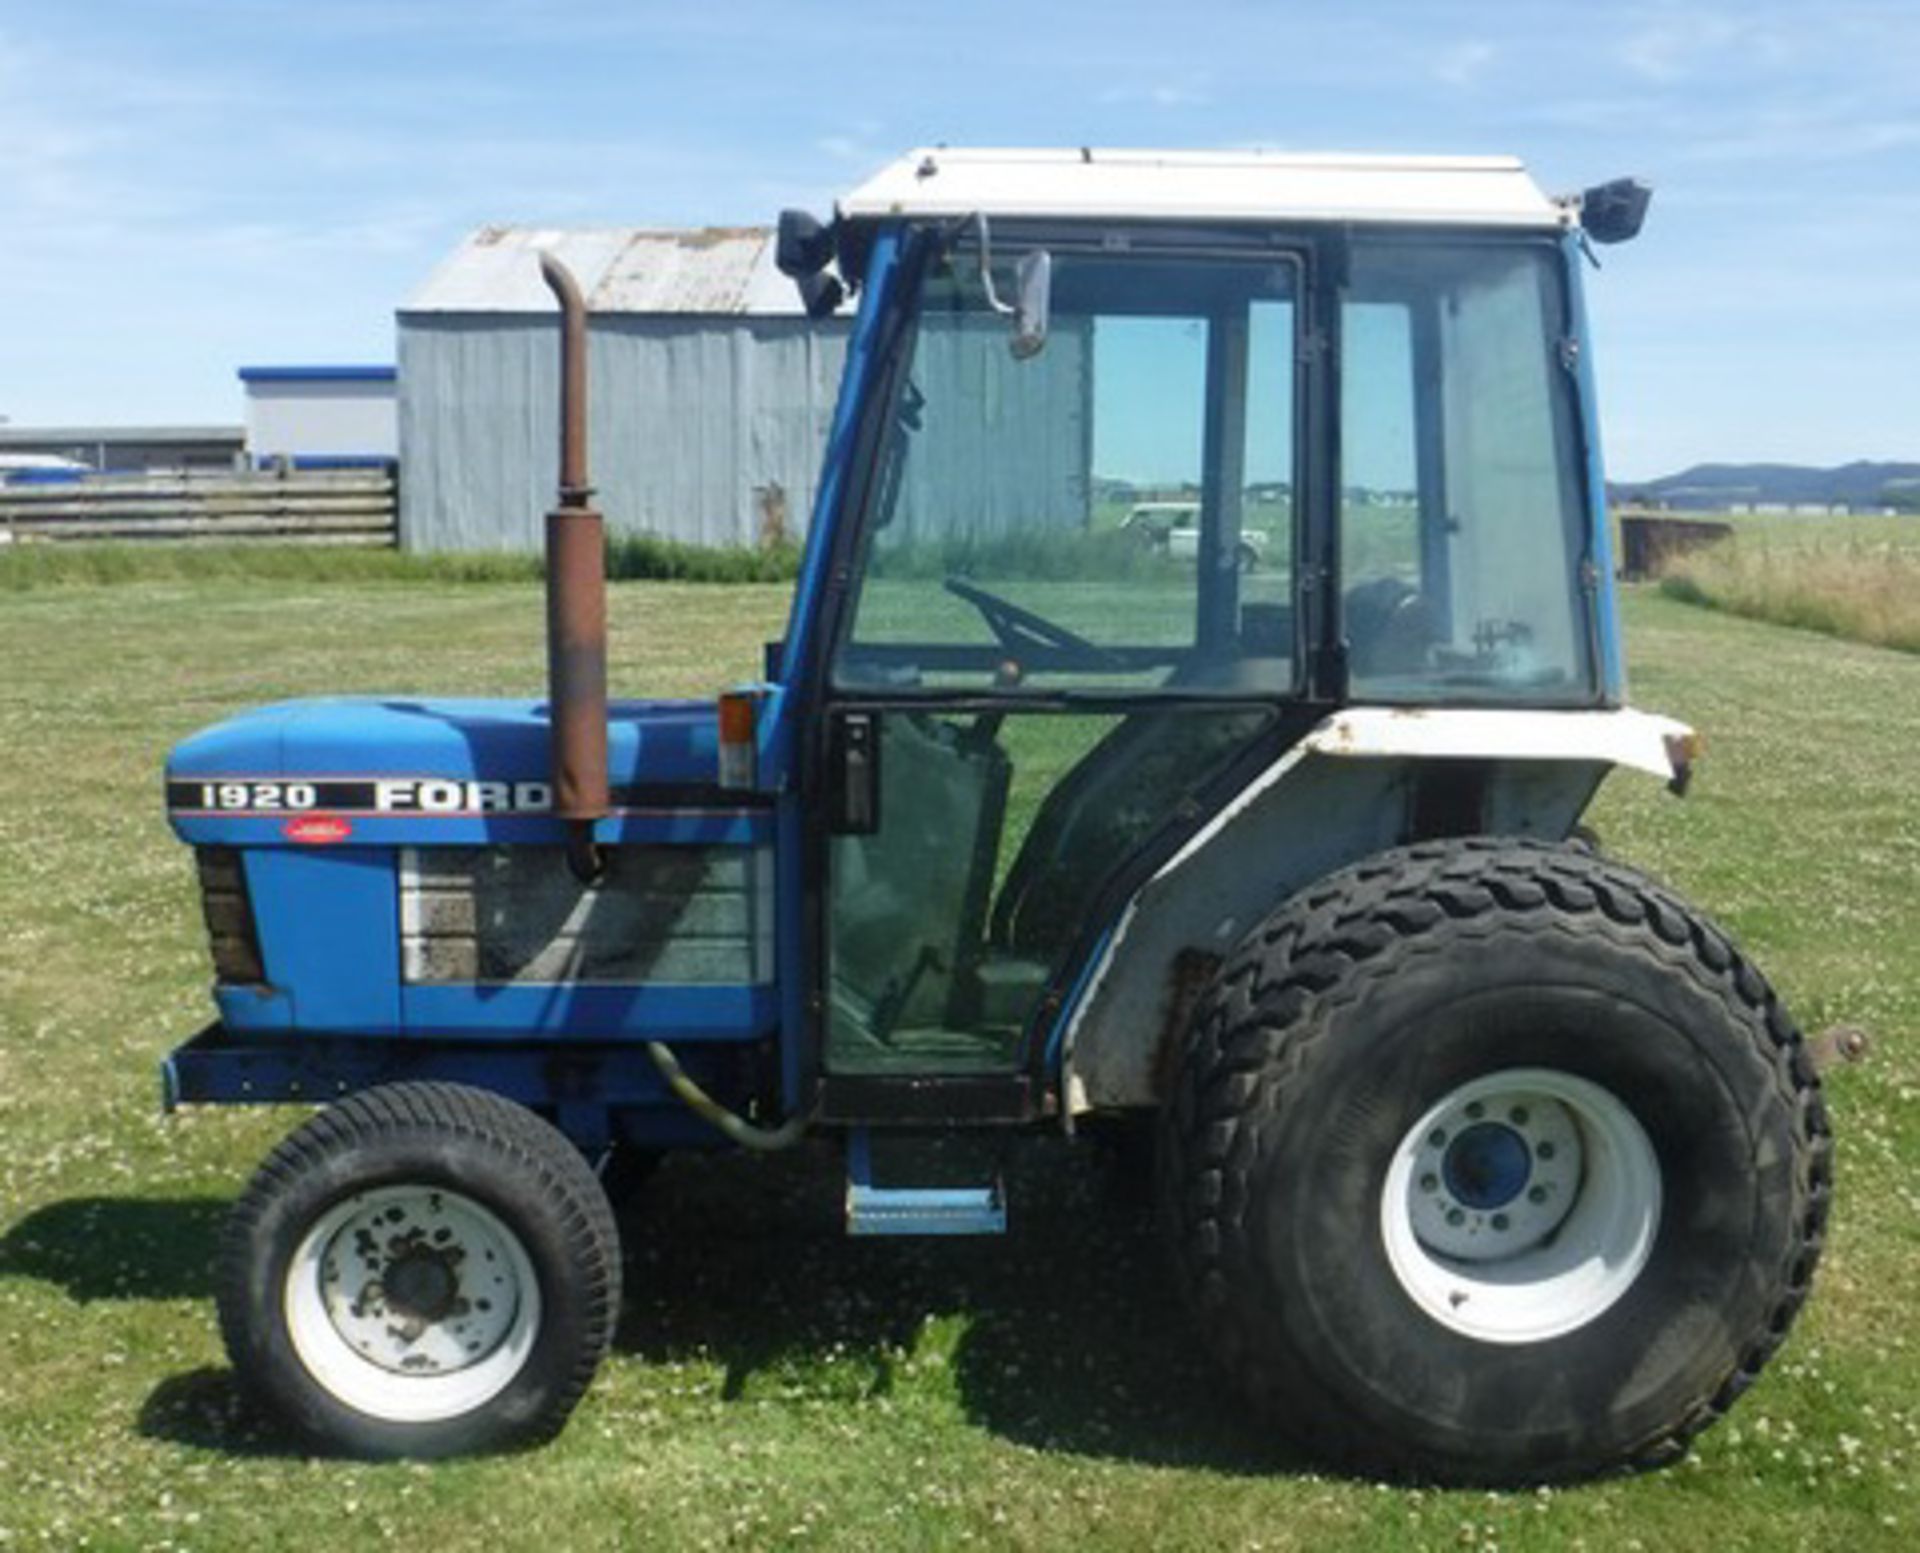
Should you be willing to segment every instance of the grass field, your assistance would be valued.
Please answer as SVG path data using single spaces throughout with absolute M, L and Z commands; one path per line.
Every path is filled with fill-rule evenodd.
M 405 553 L 388 548 L 220 541 L 184 543 L 12 542 L 10 533 L 0 524 L 0 595 L 65 587 L 136 583 L 245 586 L 256 583 L 292 586 L 338 583 L 440 584 L 537 582 L 544 574 L 539 550 L 432 554 Z M 688 581 L 734 584 L 784 582 L 796 576 L 801 555 L 797 547 L 785 543 L 759 548 L 701 546 L 644 534 L 612 534 L 606 544 L 605 567 L 609 579 Z
M 1875 1055 L 1830 1083 L 1840 1147 L 1836 1227 L 1814 1298 L 1779 1362 L 1688 1463 L 1657 1474 L 1535 1494 L 1435 1493 L 1327 1477 L 1245 1421 L 1194 1352 L 1145 1221 L 1097 1151 L 1036 1139 L 1012 1163 L 1013 1230 L 1002 1242 L 885 1244 L 839 1238 L 837 1162 L 822 1148 L 779 1159 L 668 1163 L 628 1221 L 629 1297 L 612 1359 L 561 1441 L 535 1454 L 430 1467 L 307 1461 L 240 1402 L 213 1330 L 207 1263 L 224 1207 L 291 1116 L 237 1112 L 156 1115 L 154 1061 L 206 1018 L 205 967 L 187 861 L 160 816 L 159 764 L 170 741 L 234 708 L 280 695 L 350 690 L 538 691 L 542 669 L 540 593 L 527 585 L 155 581 L 47 587 L 0 599 L 0 1548 L 303 1548 L 341 1543 L 561 1549 L 699 1546 L 1281 1548 L 1912 1548 L 1920 1533 L 1920 1059 L 1920 813 L 1911 790 L 1920 730 L 1920 667 L 1909 657 L 1735 619 L 1637 591 L 1627 605 L 1637 701 L 1697 721 L 1710 747 L 1695 793 L 1682 804 L 1632 776 L 1610 782 L 1595 815 L 1609 848 L 1666 876 L 1744 938 L 1810 1029 L 1846 1017 L 1875 1031 Z M 616 689 L 701 693 L 748 673 L 784 616 L 785 590 L 637 584 L 615 589 Z

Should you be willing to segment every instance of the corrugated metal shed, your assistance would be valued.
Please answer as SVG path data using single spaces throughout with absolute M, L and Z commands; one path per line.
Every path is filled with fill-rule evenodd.
M 687 230 L 486 228 L 468 238 L 401 309 L 398 320 L 402 544 L 414 550 L 536 549 L 556 481 L 557 313 L 538 273 L 537 254 L 552 250 L 575 271 L 591 309 L 590 457 L 598 500 L 614 532 L 648 532 L 705 544 L 754 544 L 776 525 L 798 538 L 810 512 L 845 349 L 849 320 L 807 321 L 791 284 L 773 268 L 770 230 L 729 228 Z
M 774 530 L 798 540 L 810 517 L 851 319 L 806 320 L 793 285 L 774 270 L 769 229 L 575 230 L 491 227 L 475 233 L 438 268 L 399 314 L 401 544 L 412 550 L 538 549 L 557 478 L 558 314 L 538 272 L 538 254 L 552 250 L 576 273 L 590 307 L 589 466 L 611 532 L 650 533 L 706 545 L 757 545 Z M 996 322 L 926 340 L 916 371 L 939 405 L 997 405 L 1004 412 L 976 427 L 964 418 L 927 442 L 909 467 L 898 532 L 919 534 L 931 519 L 971 536 L 1085 521 L 1091 419 L 1091 335 L 1062 320 L 1043 359 L 1015 365 Z

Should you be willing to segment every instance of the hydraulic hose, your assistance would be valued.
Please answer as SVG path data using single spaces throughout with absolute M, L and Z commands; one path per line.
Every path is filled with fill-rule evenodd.
M 659 1042 L 647 1042 L 646 1048 L 652 1060 L 674 1094 L 691 1110 L 731 1140 L 749 1149 L 764 1152 L 779 1151 L 798 1142 L 807 1129 L 807 1117 L 798 1114 L 791 1116 L 777 1128 L 769 1129 L 756 1126 L 719 1104 L 685 1073 L 669 1047 Z

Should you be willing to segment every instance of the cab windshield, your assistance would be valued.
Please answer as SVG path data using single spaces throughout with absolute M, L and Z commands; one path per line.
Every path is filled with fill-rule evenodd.
M 957 249 L 937 261 L 925 284 L 910 363 L 874 501 L 857 610 L 834 669 L 841 688 L 1142 694 L 1160 688 L 1290 691 L 1296 659 L 1292 610 L 1297 265 L 1284 255 L 1257 259 L 1056 253 L 1049 338 L 1038 357 L 1013 359 L 1005 320 L 987 306 L 975 250 Z

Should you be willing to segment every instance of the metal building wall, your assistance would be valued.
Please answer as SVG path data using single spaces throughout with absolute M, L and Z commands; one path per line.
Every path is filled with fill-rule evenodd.
M 1083 320 L 1056 318 L 1043 353 L 1023 361 L 1011 357 L 1007 324 L 997 317 L 981 317 L 922 329 L 915 352 L 912 380 L 925 396 L 921 427 L 909 450 L 893 537 L 897 541 L 945 538 L 978 540 L 1087 526 L 1091 512 L 1092 384 L 1091 327 Z
M 391 381 L 359 380 L 267 380 L 246 383 L 247 452 L 254 461 L 263 461 L 282 456 L 301 458 L 393 458 L 396 452 L 395 387 Z
M 645 532 L 706 545 L 750 545 L 760 541 L 771 491 L 781 493 L 787 534 L 798 539 L 808 521 L 845 352 L 849 322 L 770 317 L 605 315 L 591 320 L 590 468 L 610 533 Z M 401 545 L 412 551 L 533 550 L 541 544 L 541 516 L 554 499 L 557 465 L 558 352 L 553 315 L 401 313 L 398 328 Z

